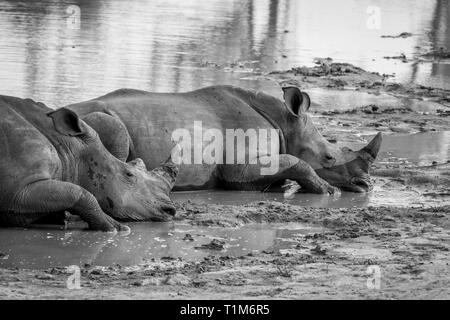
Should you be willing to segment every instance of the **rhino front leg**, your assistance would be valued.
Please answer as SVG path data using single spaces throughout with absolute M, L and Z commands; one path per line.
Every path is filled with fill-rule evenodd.
M 71 183 L 53 180 L 42 180 L 26 186 L 16 198 L 14 202 L 14 210 L 19 214 L 28 214 L 36 212 L 42 213 L 47 212 L 54 212 L 67 211 L 79 216 L 83 221 L 87 222 L 90 229 L 109 232 L 114 231 L 129 231 L 129 227 L 123 225 L 118 222 L 103 212 L 96 199 L 91 193 L 79 186 Z
M 258 164 L 228 165 L 221 165 L 219 168 L 219 175 L 222 182 L 229 188 L 235 189 L 260 190 L 275 183 L 288 179 L 296 181 L 304 190 L 314 193 L 321 194 L 335 194 L 340 190 L 332 186 L 327 182 L 318 176 L 312 167 L 306 162 L 294 156 L 287 154 L 279 154 L 275 160 L 273 157 L 263 157 L 259 158 Z M 276 173 L 272 175 L 261 175 L 261 169 L 266 167 L 259 164 L 260 163 L 267 163 L 275 161 L 278 165 L 278 169 Z

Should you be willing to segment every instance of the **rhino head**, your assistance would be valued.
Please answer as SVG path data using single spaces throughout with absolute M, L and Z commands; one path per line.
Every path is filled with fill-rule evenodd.
M 62 108 L 47 114 L 52 118 L 55 129 L 61 134 L 72 138 L 64 140 L 71 142 L 66 146 L 75 157 L 68 157 L 66 166 L 77 168 L 75 175 L 75 182 L 93 194 L 104 211 L 112 217 L 120 221 L 141 221 L 145 220 L 162 221 L 169 220 L 175 213 L 175 207 L 168 196 L 175 182 L 178 171 L 177 167 L 170 158 L 165 163 L 151 171 L 147 170 L 143 161 L 139 158 L 127 163 L 116 158 L 105 148 L 96 132 L 73 111 L 66 108 Z
M 332 185 L 345 191 L 358 192 L 366 192 L 371 190 L 372 186 L 369 176 L 369 172 L 370 166 L 375 160 L 381 145 L 382 140 L 381 133 L 378 133 L 369 144 L 360 150 L 355 151 L 345 147 L 339 147 L 330 143 L 322 136 L 314 125 L 312 119 L 307 113 L 310 106 L 310 99 L 308 95 L 295 87 L 283 87 L 285 105 L 289 111 L 288 116 L 286 134 L 286 153 L 293 155 L 309 163 L 321 178 L 322 178 Z

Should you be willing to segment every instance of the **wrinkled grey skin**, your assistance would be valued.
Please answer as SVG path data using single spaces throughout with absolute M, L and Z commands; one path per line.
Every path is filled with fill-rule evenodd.
M 151 93 L 143 91 L 127 89 L 118 90 L 96 99 L 68 106 L 81 115 L 98 133 L 105 145 L 114 155 L 123 160 L 141 157 L 150 169 L 157 165 L 163 155 L 171 151 L 171 135 L 174 130 L 186 127 L 192 134 L 194 121 L 203 121 L 203 131 L 212 128 L 219 129 L 223 133 L 228 129 L 280 129 L 279 172 L 270 176 L 260 176 L 260 165 L 244 164 L 181 165 L 178 179 L 174 190 L 194 190 L 221 187 L 240 190 L 261 190 L 274 186 L 287 179 L 296 180 L 304 190 L 316 193 L 334 193 L 339 189 L 356 192 L 370 191 L 369 166 L 375 159 L 381 144 L 381 134 L 377 135 L 370 144 L 358 152 L 331 144 L 318 132 L 307 112 L 310 105 L 309 96 L 295 87 L 284 88 L 284 102 L 272 96 L 263 93 L 230 86 L 213 86 L 190 92 L 182 93 Z
M 175 210 L 168 195 L 175 181 L 177 170 L 176 166 L 170 161 L 152 171 L 147 171 L 143 162 L 139 159 L 126 163 L 116 158 L 104 147 L 95 130 L 82 121 L 75 112 L 64 108 L 54 111 L 41 103 L 37 103 L 29 99 L 24 100 L 16 97 L 0 96 L 0 226 L 27 226 L 42 219 L 54 216 L 66 211 L 78 215 L 88 224 L 90 229 L 105 231 L 126 231 L 130 229 L 116 221 L 168 220 L 174 215 Z

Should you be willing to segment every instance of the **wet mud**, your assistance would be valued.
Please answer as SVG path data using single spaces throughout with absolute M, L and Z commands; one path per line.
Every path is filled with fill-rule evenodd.
M 205 249 L 210 253 L 201 259 L 193 260 L 171 257 L 152 258 L 137 265 L 125 266 L 117 264 L 109 266 L 96 266 L 88 264 L 81 266 L 81 290 L 68 290 L 65 282 L 70 274 L 65 267 L 26 270 L 13 268 L 1 269 L 0 296 L 4 298 L 122 298 L 126 299 L 217 298 L 256 299 L 273 298 L 384 298 L 388 299 L 409 298 L 448 298 L 449 294 L 449 206 L 426 208 L 396 208 L 390 207 L 341 209 L 309 208 L 274 202 L 260 202 L 243 206 L 207 205 L 186 204 L 179 217 L 194 225 L 207 227 L 235 224 L 266 223 L 276 222 L 309 224 L 322 228 L 308 233 L 292 233 L 287 239 L 290 244 L 287 248 L 271 248 L 239 255 L 221 255 L 216 253 L 230 242 L 225 239 L 212 241 Z M 381 271 L 380 289 L 368 287 L 368 266 L 378 266 Z

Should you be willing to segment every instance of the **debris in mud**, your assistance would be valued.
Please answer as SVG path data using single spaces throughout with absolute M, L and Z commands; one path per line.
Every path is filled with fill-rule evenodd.
M 399 54 L 401 55 L 395 56 L 385 56 L 382 58 L 389 60 L 389 59 L 400 60 L 404 63 L 407 63 L 408 61 L 408 60 L 405 54 L 403 53 Z
M 441 190 L 434 192 L 429 192 L 422 194 L 425 196 L 431 197 L 434 198 L 446 197 L 450 197 L 450 189 L 446 190 Z
M 346 81 L 339 79 L 330 79 L 330 81 L 327 85 L 326 87 L 328 88 L 343 89 L 344 89 L 345 86 L 348 86 L 348 83 Z
M 35 277 L 40 280 L 53 280 L 56 278 L 53 275 L 49 274 L 37 274 Z
M 348 63 L 334 63 L 331 58 L 314 59 L 315 65 L 312 67 L 303 66 L 299 67 L 295 67 L 290 70 L 278 71 L 274 71 L 264 75 L 264 79 L 271 79 L 278 82 L 281 86 L 294 85 L 304 89 L 313 88 L 329 88 L 342 89 L 346 88 L 370 93 L 379 94 L 383 92 L 402 99 L 406 96 L 411 99 L 421 99 L 425 98 L 429 101 L 440 103 L 446 106 L 450 105 L 450 90 L 443 89 L 414 84 L 402 84 L 386 81 L 393 75 L 380 74 L 376 72 L 370 72 Z M 433 54 L 442 58 L 450 57 L 450 53 L 446 51 L 440 51 Z M 408 61 L 407 57 L 403 54 L 393 58 Z
M 346 74 L 351 73 L 358 73 L 364 70 L 347 63 L 333 63 L 331 59 L 327 58 L 325 59 L 319 59 L 314 62 L 318 65 L 311 68 L 303 66 L 304 67 L 291 68 L 295 75 L 313 76 L 318 77 L 329 75 L 337 76 Z
M 187 232 L 182 240 L 185 241 L 194 241 L 194 239 L 192 235 L 188 233 Z
M 408 113 L 412 112 L 411 108 L 405 107 L 401 107 L 379 106 L 371 104 L 371 105 L 364 106 L 351 109 L 341 110 L 328 110 L 320 112 L 320 114 L 330 116 L 330 115 L 347 114 L 363 114 L 361 113 L 368 114 L 401 114 Z
M 403 32 L 399 34 L 394 36 L 392 35 L 381 35 L 381 38 L 407 38 L 413 36 L 413 34 L 408 32 Z
M 281 187 L 284 189 L 284 195 L 283 195 L 285 199 L 292 199 L 295 195 L 301 188 L 301 186 L 295 181 L 290 180 L 286 180 L 285 184 Z
M 422 55 L 422 57 L 438 59 L 450 59 L 450 51 L 446 50 L 444 47 L 440 47 L 438 50 L 434 50 L 426 53 Z
M 177 260 L 177 258 L 170 256 L 164 256 L 160 258 L 162 262 L 163 261 L 172 261 Z
M 217 250 L 219 251 L 224 250 L 225 246 L 225 242 L 221 240 L 215 239 L 213 239 L 210 243 L 206 244 L 202 244 L 201 246 L 195 247 L 195 249 L 202 249 L 213 250 Z
M 288 264 L 284 264 L 280 261 L 277 261 L 275 264 L 277 272 L 277 275 L 283 277 L 287 278 L 291 278 L 293 273 L 293 268 L 292 266 Z
M 226 72 L 252 73 L 259 73 L 260 69 L 257 65 L 258 61 L 254 60 L 255 61 L 250 61 L 246 60 L 244 61 L 236 61 L 223 64 L 219 64 L 215 62 L 209 61 L 203 61 L 199 64 L 203 67 L 208 67 L 216 69 L 220 69 Z
M 450 116 L 450 110 L 446 110 L 438 109 L 436 111 L 439 116 L 445 117 Z
M 313 253 L 319 255 L 326 255 L 327 250 L 326 249 L 321 247 L 321 246 L 317 244 L 314 248 L 310 250 Z

